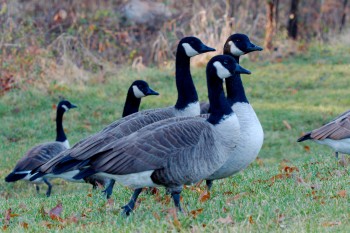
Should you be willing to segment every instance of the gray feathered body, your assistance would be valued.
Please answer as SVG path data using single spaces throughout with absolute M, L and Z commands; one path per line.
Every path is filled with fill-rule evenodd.
M 232 107 L 233 111 L 236 113 L 240 126 L 241 135 L 235 151 L 230 156 L 223 166 L 219 169 L 213 174 L 206 179 L 212 180 L 225 178 L 239 172 L 248 166 L 252 162 L 255 160 L 263 144 L 264 135 L 262 127 L 258 118 L 252 106 L 248 103 L 235 103 Z
M 178 110 L 172 107 L 148 110 L 132 114 L 121 119 L 107 126 L 100 132 L 89 137 L 78 143 L 71 148 L 50 161 L 41 167 L 40 171 L 47 173 L 51 173 L 53 169 L 65 156 L 69 156 L 77 160 L 83 161 L 87 160 L 94 155 L 104 146 L 136 131 L 147 125 L 166 119 L 179 116 L 194 116 L 199 114 L 199 103 L 194 103 L 189 105 L 189 107 L 181 111 Z M 69 169 L 69 171 L 77 170 L 77 166 L 76 166 Z
M 301 141 L 305 140 L 310 139 L 317 143 L 329 146 L 335 151 L 347 154 L 350 154 L 350 111 L 347 111 L 342 114 L 323 126 L 314 130 L 313 130 L 297 140 Z
M 215 126 L 207 122 L 205 118 L 201 117 L 191 118 L 174 118 L 161 121 L 145 127 L 134 133 L 110 144 L 101 149 L 96 158 L 91 160 L 90 165 L 92 169 L 98 171 L 100 175 L 115 179 L 116 181 L 133 188 L 162 185 L 169 187 L 177 187 L 183 184 L 191 184 L 205 178 L 211 174 L 224 164 L 228 157 L 236 148 L 240 133 L 238 121 L 236 115 L 232 114 Z
M 29 180 L 31 176 L 29 173 L 33 170 L 39 167 L 63 151 L 67 149 L 63 143 L 59 142 L 48 142 L 46 143 L 40 144 L 36 146 L 35 146 L 28 151 L 26 153 L 17 163 L 12 173 L 26 173 L 29 174 L 22 179 L 26 180 Z M 35 180 L 35 182 L 41 182 L 41 178 L 40 180 Z

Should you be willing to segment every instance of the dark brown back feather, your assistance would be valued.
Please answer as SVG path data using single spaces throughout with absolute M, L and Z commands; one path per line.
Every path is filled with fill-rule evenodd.
M 329 139 L 338 140 L 349 138 L 350 138 L 350 111 L 347 111 L 334 119 L 334 120 L 327 124 L 319 128 L 312 131 L 311 132 L 311 138 L 315 140 L 323 140 L 327 138 Z

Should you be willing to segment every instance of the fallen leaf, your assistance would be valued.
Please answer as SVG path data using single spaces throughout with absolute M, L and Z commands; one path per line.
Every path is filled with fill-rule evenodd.
M 346 191 L 347 190 L 340 190 L 337 194 L 339 197 L 344 198 L 345 198 L 347 194 Z
M 274 182 L 275 180 L 288 178 L 291 177 L 291 174 L 287 173 L 288 174 L 278 174 L 270 178 L 271 179 L 269 180 Z
M 234 193 L 230 191 L 227 191 L 222 194 L 224 195 L 232 195 Z
M 20 224 L 23 228 L 28 229 L 28 223 L 26 222 L 21 222 Z
M 233 224 L 234 223 L 231 217 L 231 216 L 228 215 L 227 217 L 223 218 L 221 217 L 216 220 L 218 222 L 224 224 Z
M 48 214 L 48 213 L 44 208 L 42 205 L 40 209 L 39 208 L 39 213 L 40 213 L 42 218 L 45 218 Z
M 61 220 L 60 215 L 63 209 L 62 207 L 62 203 L 59 202 L 54 208 L 49 211 L 49 215 L 52 220 L 62 221 L 62 218 Z
M 306 145 L 305 144 L 304 149 L 305 151 L 310 152 L 310 147 Z
M 203 208 L 201 208 L 199 209 L 190 211 L 190 214 L 194 217 L 192 218 L 196 218 L 198 214 L 202 213 L 203 212 Z
M 277 222 L 280 223 L 284 221 L 285 217 L 285 215 L 283 214 L 279 214 L 277 218 Z
M 297 167 L 293 166 L 285 166 L 283 169 L 283 171 L 287 173 L 291 173 L 295 171 L 298 172 L 299 172 L 299 169 Z
M 12 209 L 10 208 L 8 209 L 7 209 L 5 213 L 4 226 L 8 226 L 10 223 Z
M 160 194 L 160 192 L 158 188 L 154 187 L 152 187 L 151 189 L 150 187 L 150 192 L 152 195 L 156 195 L 156 196 Z
M 177 230 L 180 231 L 181 229 L 181 224 L 179 220 L 178 219 L 174 219 L 173 222 L 174 225 Z
M 74 215 L 75 216 L 72 216 L 66 219 L 66 222 L 69 223 L 73 223 L 77 224 L 79 221 L 78 217 Z
M 252 224 L 254 224 L 255 223 L 252 217 L 253 216 L 249 216 L 248 220 L 249 218 L 249 223 Z
M 322 223 L 322 226 L 325 227 L 330 227 L 334 226 L 341 225 L 341 221 L 334 221 L 332 222 L 326 222 Z
M 210 192 L 209 191 L 206 191 L 202 192 L 199 198 L 200 202 L 205 202 L 210 199 Z
M 257 163 L 259 167 L 265 166 L 264 165 L 264 164 L 263 160 L 258 157 L 257 156 L 256 161 Z
M 160 217 L 158 213 L 157 212 L 153 212 L 152 214 L 159 222 L 160 218 Z
M 283 120 L 283 123 L 288 130 L 291 130 L 292 128 L 290 124 L 289 124 L 287 120 Z
M 49 229 L 51 229 L 53 225 L 51 222 L 47 221 L 43 221 L 42 224 L 43 225 Z

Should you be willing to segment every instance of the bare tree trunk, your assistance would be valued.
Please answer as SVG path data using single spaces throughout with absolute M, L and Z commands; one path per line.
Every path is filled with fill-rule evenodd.
M 273 47 L 272 40 L 273 40 L 274 28 L 274 0 L 268 0 L 267 3 L 266 8 L 267 6 L 267 15 L 266 32 L 265 36 L 264 47 L 269 51 L 271 51 Z
M 276 33 L 278 31 L 279 15 L 279 0 L 275 0 L 275 29 Z
M 294 40 L 298 39 L 297 38 L 298 30 L 298 24 L 297 26 L 298 20 L 298 6 L 299 0 L 291 0 L 291 5 L 289 17 L 288 28 L 288 37 Z
M 343 27 L 344 28 L 346 20 L 346 9 L 348 1 L 349 0 L 344 0 L 343 5 L 343 11 L 340 24 L 339 31 L 340 32 L 342 32 Z
M 322 23 L 323 17 L 323 8 L 324 0 L 321 0 L 320 7 L 320 13 L 319 13 L 317 22 L 318 26 L 317 37 L 319 40 L 323 40 L 323 27 Z

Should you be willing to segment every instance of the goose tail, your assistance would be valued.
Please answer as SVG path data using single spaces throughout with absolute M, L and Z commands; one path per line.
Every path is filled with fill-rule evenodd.
M 91 168 L 87 168 L 83 170 L 82 170 L 76 175 L 72 178 L 78 180 L 83 179 L 92 175 L 96 174 L 98 172 Z
M 22 179 L 28 175 L 28 173 L 19 173 L 13 172 L 9 174 L 5 179 L 6 182 L 15 182 Z
M 43 172 L 41 172 L 40 171 L 36 173 L 32 176 L 31 176 L 29 180 L 32 181 L 33 181 L 47 174 Z
M 311 132 L 310 132 L 306 134 L 299 138 L 298 138 L 297 142 L 301 142 L 307 140 L 312 139 L 311 136 Z

